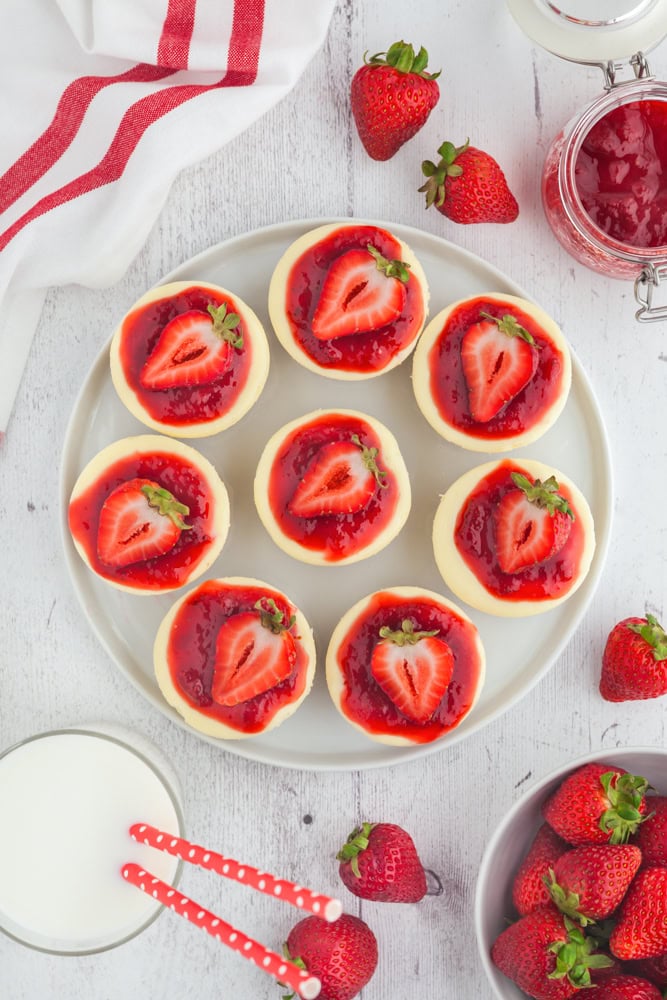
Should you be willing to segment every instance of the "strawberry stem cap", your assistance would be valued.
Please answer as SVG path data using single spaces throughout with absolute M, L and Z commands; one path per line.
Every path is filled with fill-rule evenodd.
M 646 624 L 639 625 L 635 624 L 628 624 L 627 628 L 639 635 L 652 647 L 654 660 L 657 662 L 667 659 L 667 635 L 662 627 L 654 616 L 646 613 Z
M 376 461 L 379 450 L 375 447 L 368 448 L 362 443 L 358 434 L 352 434 L 351 441 L 362 450 L 362 460 L 367 469 L 371 472 L 380 488 L 385 488 L 389 485 L 384 481 L 388 474 L 379 468 Z
M 650 787 L 647 779 L 638 776 L 610 771 L 600 776 L 600 781 L 611 807 L 602 813 L 599 822 L 599 829 L 610 834 L 609 844 L 626 844 L 630 837 L 649 816 L 641 814 L 640 809 L 645 795 Z
M 188 506 L 178 501 L 171 492 L 162 487 L 156 487 L 145 485 L 140 488 L 150 506 L 158 510 L 160 514 L 166 516 L 181 530 L 191 530 L 193 526 L 185 523 L 183 517 L 191 513 Z
M 239 349 L 243 347 L 243 334 L 234 332 L 240 323 L 240 316 L 236 313 L 227 313 L 227 304 L 223 303 L 217 307 L 210 302 L 206 308 L 213 320 L 213 332 L 222 339 L 227 341 L 235 348 Z
M 511 478 L 515 486 L 523 491 L 527 500 L 539 507 L 546 509 L 552 517 L 557 510 L 564 513 L 574 521 L 575 516 L 567 500 L 557 492 L 559 488 L 559 484 L 553 475 L 543 482 L 538 477 L 532 484 L 529 479 L 521 473 L 513 472 Z
M 434 73 L 425 72 L 428 61 L 428 52 L 422 45 L 416 55 L 412 44 L 399 41 L 392 44 L 386 52 L 375 53 L 369 60 L 365 52 L 363 61 L 370 66 L 388 66 L 403 74 L 411 73 L 419 76 L 427 80 L 436 80 L 440 75 L 441 70 Z
M 366 249 L 375 260 L 377 269 L 383 273 L 386 277 L 394 277 L 404 283 L 408 283 L 410 277 L 409 270 L 411 265 L 399 260 L 390 260 L 384 257 L 373 245 L 369 243 Z
M 370 834 L 372 830 L 377 824 L 364 822 L 360 826 L 356 827 L 348 837 L 345 843 L 336 855 L 336 859 L 342 862 L 350 862 L 350 866 L 355 877 L 360 878 L 359 861 L 359 855 L 368 848 Z
M 456 178 L 463 174 L 463 168 L 454 161 L 469 148 L 469 138 L 462 146 L 456 147 L 450 142 L 446 141 L 441 144 L 437 151 L 441 158 L 437 164 L 429 160 L 422 161 L 422 172 L 427 178 L 426 182 L 417 190 L 426 194 L 426 209 L 434 205 L 439 208 L 444 203 L 446 195 L 446 188 L 445 183 L 447 178 Z
M 275 602 L 272 598 L 261 598 L 254 604 L 254 609 L 259 611 L 261 625 L 265 627 L 275 634 L 279 634 L 292 628 L 296 620 L 296 616 L 293 613 L 286 621 L 286 614 L 278 608 Z
M 439 629 L 428 631 L 415 631 L 414 623 L 409 619 L 404 619 L 401 624 L 401 629 L 397 630 L 392 630 L 387 626 L 382 626 L 379 630 L 379 634 L 381 638 L 394 642 L 397 646 L 414 645 L 422 639 L 435 636 L 439 633 Z
M 496 324 L 500 331 L 510 337 L 518 337 L 533 346 L 538 347 L 533 336 L 523 327 L 518 322 L 514 316 L 510 314 L 505 314 L 501 318 L 495 317 L 487 312 L 482 310 L 480 316 Z
M 570 984 L 578 988 L 587 987 L 592 985 L 590 970 L 606 968 L 613 966 L 614 962 L 609 956 L 602 954 L 594 954 L 597 944 L 593 937 L 588 936 L 567 917 L 564 917 L 564 925 L 567 931 L 567 941 L 554 941 L 547 949 L 556 956 L 556 967 L 547 977 L 552 980 L 567 979 Z

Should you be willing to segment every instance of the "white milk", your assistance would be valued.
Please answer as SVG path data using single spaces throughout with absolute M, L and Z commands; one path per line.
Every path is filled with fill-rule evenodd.
M 85 953 L 117 945 L 143 928 L 161 910 L 160 904 L 124 880 L 119 871 L 124 862 L 133 861 L 165 880 L 173 882 L 177 873 L 178 859 L 134 842 L 127 832 L 132 823 L 143 821 L 171 833 L 183 835 L 179 807 L 175 803 L 176 791 L 140 756 L 124 744 L 106 736 L 77 730 L 45 734 L 16 746 L 0 758 L 0 928 L 32 947 L 67 953 Z

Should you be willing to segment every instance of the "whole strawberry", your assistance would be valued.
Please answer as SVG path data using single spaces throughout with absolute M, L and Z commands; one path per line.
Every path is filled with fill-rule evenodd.
M 633 881 L 619 909 L 616 923 L 609 939 L 610 950 L 619 959 L 626 960 L 652 958 L 663 955 L 667 950 L 667 867 L 655 867 L 640 870 Z
M 512 883 L 512 897 L 515 908 L 520 915 L 524 915 L 550 902 L 550 896 L 544 878 L 560 856 L 570 849 L 569 845 L 556 834 L 548 824 L 544 823 L 539 829 Z
M 422 163 L 422 172 L 428 178 L 418 191 L 426 193 L 426 208 L 434 204 L 437 210 L 452 221 L 463 224 L 486 223 L 511 223 L 518 217 L 519 207 L 496 160 L 487 153 L 469 145 L 469 140 L 462 146 L 456 147 L 450 142 L 444 142 L 437 151 L 441 158 L 437 163 L 427 160 Z
M 582 766 L 567 777 L 543 805 L 542 812 L 545 819 L 560 836 L 574 846 L 599 843 L 623 844 L 635 833 L 643 819 L 647 808 L 645 799 L 648 783 L 645 778 L 629 774 L 622 769 L 603 763 L 592 762 Z
M 627 618 L 616 624 L 608 636 L 603 655 L 599 688 L 603 699 L 613 702 L 656 698 L 667 694 L 667 635 L 654 616 L 649 614 L 644 618 Z
M 595 953 L 596 943 L 554 907 L 548 905 L 539 908 L 505 929 L 494 942 L 491 953 L 494 964 L 526 993 L 537 1000 L 566 1000 L 583 988 L 591 985 L 591 969 L 603 968 L 613 963 L 607 956 Z
M 439 98 L 439 87 L 436 80 L 440 73 L 427 73 L 428 52 L 422 47 L 415 56 L 413 46 L 402 41 L 393 44 L 387 51 L 372 56 L 354 75 L 351 84 L 351 109 L 361 142 L 371 158 L 382 161 L 390 158 L 423 127 Z
M 621 903 L 641 863 L 642 855 L 638 847 L 630 844 L 613 845 L 605 844 L 577 847 L 561 855 L 554 864 L 547 885 L 553 901 L 561 911 L 583 925 L 610 917 Z
M 641 824 L 635 836 L 634 841 L 642 852 L 642 867 L 658 866 L 667 867 L 667 797 L 656 795 L 647 799 L 647 807 L 650 813 L 645 822 Z
M 589 989 L 585 989 L 578 995 L 580 1000 L 619 1000 L 662 1000 L 662 995 L 656 986 L 647 980 L 633 975 L 618 974 L 606 979 L 598 985 Z
M 284 948 L 286 957 L 304 967 L 322 982 L 318 1000 L 350 1000 L 357 995 L 371 978 L 377 965 L 378 955 L 377 940 L 367 924 L 355 916 L 343 913 L 336 921 L 330 923 L 317 916 L 307 917 L 294 926 L 289 934 Z
M 341 879 L 351 892 L 359 897 L 373 901 L 394 902 L 419 902 L 427 892 L 426 876 L 411 836 L 398 825 L 387 823 L 364 823 L 352 832 L 336 857 L 340 861 L 339 872 Z

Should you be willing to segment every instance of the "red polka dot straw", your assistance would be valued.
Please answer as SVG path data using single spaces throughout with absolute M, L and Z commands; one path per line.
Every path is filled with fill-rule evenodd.
M 134 863 L 126 863 L 121 870 L 122 876 L 130 883 L 203 930 L 265 971 L 305 1000 L 313 1000 L 319 995 L 321 987 L 320 980 L 289 960 L 265 947 L 235 928 L 170 885 Z
M 285 901 L 298 908 L 321 917 L 330 922 L 338 919 L 342 912 L 342 905 L 339 900 L 312 891 L 288 880 L 280 879 L 250 866 L 241 864 L 232 859 L 146 824 L 137 823 L 130 827 L 130 834 L 135 841 L 165 852 L 203 868 Z

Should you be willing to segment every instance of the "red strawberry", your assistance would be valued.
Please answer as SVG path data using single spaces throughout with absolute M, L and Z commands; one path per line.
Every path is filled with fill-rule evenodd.
M 422 163 L 422 171 L 428 180 L 418 190 L 426 193 L 426 207 L 433 205 L 444 215 L 452 221 L 463 224 L 484 223 L 512 223 L 519 215 L 519 207 L 507 184 L 504 174 L 497 162 L 487 153 L 469 145 L 469 139 L 465 144 L 458 148 L 446 141 L 437 149 L 441 158 L 437 164 L 427 160 Z
M 603 655 L 599 689 L 603 698 L 612 702 L 655 698 L 667 694 L 667 635 L 654 616 L 649 614 L 644 618 L 627 618 L 616 624 L 608 636 Z
M 468 398 L 470 413 L 475 421 L 486 422 L 490 420 L 527 385 L 536 372 L 538 357 L 534 338 L 510 314 L 497 318 L 481 311 L 480 321 L 469 327 L 461 341 L 461 360 L 468 391 Z
M 654 867 L 640 870 L 633 881 L 618 911 L 617 920 L 609 941 L 610 949 L 615 956 L 622 960 L 642 959 L 662 956 L 667 950 L 667 867 Z
M 350 250 L 336 259 L 327 273 L 312 320 L 311 331 L 318 340 L 330 340 L 344 336 L 377 330 L 397 319 L 403 311 L 407 294 L 406 285 L 409 280 L 409 265 L 397 260 L 389 260 L 369 243 L 367 248 Z
M 602 763 L 592 762 L 582 766 L 566 777 L 542 807 L 543 816 L 556 832 L 564 839 L 575 846 L 599 843 L 625 843 L 631 835 L 635 833 L 643 819 L 647 807 L 645 797 L 648 784 L 645 778 L 629 774 L 622 769 Z
M 97 552 L 101 561 L 110 566 L 122 567 L 161 556 L 170 551 L 179 539 L 183 530 L 190 530 L 192 526 L 185 523 L 183 518 L 189 514 L 189 508 L 180 502 L 168 491 L 152 480 L 136 478 L 122 483 L 109 494 L 100 511 L 97 539 Z
M 407 832 L 397 825 L 388 823 L 364 823 L 352 832 L 336 857 L 340 861 L 339 872 L 341 879 L 351 892 L 361 898 L 374 901 L 414 903 L 422 899 L 427 891 L 426 875 L 417 853 L 413 840 Z
M 378 449 L 374 447 L 368 448 L 362 444 L 359 436 L 355 434 L 350 439 L 325 444 L 315 455 L 306 469 L 288 504 L 289 511 L 297 517 L 314 517 L 354 513 L 365 508 L 378 487 L 385 488 L 386 473 L 379 469 L 377 462 Z
M 641 824 L 633 840 L 642 852 L 642 867 L 662 866 L 667 867 L 667 797 L 661 796 L 652 796 L 645 801 L 650 812 L 645 822 Z
M 263 598 L 256 602 L 253 611 L 241 612 L 231 616 L 222 625 L 217 635 L 215 660 L 211 696 L 217 704 L 231 706 L 244 702 L 275 687 L 291 674 L 297 657 L 294 635 L 290 631 L 294 623 L 294 615 L 289 618 L 278 608 L 273 600 Z
M 595 942 L 554 907 L 549 905 L 536 909 L 502 931 L 492 946 L 491 957 L 496 966 L 525 992 L 537 1000 L 566 1000 L 583 987 L 591 985 L 590 969 L 603 968 L 612 962 L 606 955 L 594 953 Z
M 415 631 L 414 623 L 409 619 L 404 619 L 400 630 L 391 630 L 387 625 L 380 628 L 379 633 L 381 641 L 374 647 L 371 658 L 371 673 L 384 692 L 404 715 L 418 723 L 423 723 L 430 719 L 440 703 L 451 681 L 454 668 L 454 655 L 449 645 L 437 635 L 439 630 L 427 631 Z
M 645 977 L 657 986 L 663 987 L 667 987 L 667 951 L 664 954 L 656 957 L 640 960 L 634 963 L 632 967 L 633 971 L 639 975 Z
M 524 475 L 515 472 L 510 476 L 517 489 L 508 491 L 501 499 L 495 515 L 495 540 L 498 563 L 504 573 L 516 573 L 546 561 L 563 548 L 569 536 L 574 515 L 567 501 L 558 493 L 559 485 L 553 475 L 543 482 L 537 478 L 532 484 Z
M 216 307 L 210 303 L 208 311 L 192 310 L 178 315 L 164 327 L 154 348 L 143 366 L 140 376 L 140 382 L 145 388 L 159 390 L 177 387 L 206 384 L 214 380 L 230 367 L 233 348 L 243 347 L 243 336 L 234 332 L 241 319 L 236 313 L 227 313 L 226 303 Z
M 524 915 L 550 902 L 550 894 L 544 882 L 544 878 L 560 856 L 569 849 L 569 845 L 556 834 L 548 824 L 544 823 L 539 829 L 512 883 L 512 897 L 515 908 L 520 915 Z
M 389 159 L 422 128 L 439 99 L 438 73 L 426 73 L 428 54 L 422 46 L 415 57 L 413 46 L 402 41 L 392 44 L 387 52 L 374 55 L 353 76 L 351 84 L 351 109 L 361 142 L 371 158 L 383 161 Z
M 612 977 L 606 978 L 593 987 L 585 989 L 577 994 L 579 1000 L 586 1000 L 586 994 L 589 993 L 589 1000 L 662 1000 L 662 995 L 655 985 L 645 979 L 632 975 L 617 974 Z
M 329 923 L 322 918 L 315 916 L 308 917 L 299 922 L 289 933 L 285 946 L 286 957 L 305 967 L 310 974 L 320 979 L 322 986 L 318 1000 L 352 1000 L 371 979 L 377 965 L 378 951 L 376 937 L 365 922 L 354 916 L 343 913 L 335 922 Z
M 547 885 L 553 901 L 562 912 L 583 925 L 610 917 L 620 904 L 641 863 L 642 855 L 638 847 L 628 844 L 602 844 L 581 846 L 568 851 L 558 858 L 553 867 Z

